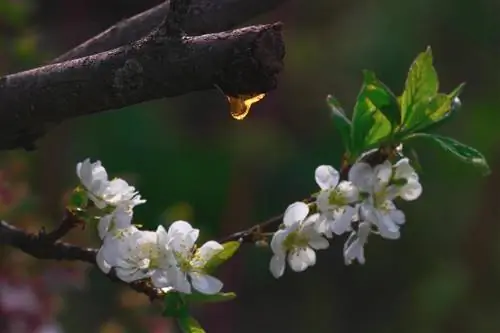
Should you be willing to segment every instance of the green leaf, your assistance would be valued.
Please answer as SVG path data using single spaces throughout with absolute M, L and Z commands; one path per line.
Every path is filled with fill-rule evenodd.
M 412 64 L 409 70 L 405 85 L 405 89 L 401 97 L 401 109 L 403 124 L 407 124 L 407 119 L 416 111 L 415 106 L 420 103 L 424 103 L 435 96 L 437 94 L 439 85 L 438 77 L 433 65 L 433 60 L 431 48 L 429 46 L 424 53 L 419 54 Z
M 236 241 L 232 241 L 222 244 L 223 249 L 212 257 L 206 264 L 203 270 L 208 273 L 212 272 L 220 265 L 232 257 L 236 253 L 240 246 L 240 242 Z
M 352 124 L 352 131 L 351 135 L 352 143 L 352 154 L 354 158 L 361 153 L 377 145 L 390 137 L 392 127 L 390 121 L 384 115 L 375 105 L 369 97 L 371 94 L 371 81 L 365 81 L 358 96 L 354 109 Z
M 431 124 L 430 124 L 425 127 L 425 131 L 428 132 L 435 130 L 451 120 L 457 114 L 461 107 L 461 103 L 458 97 L 463 90 L 465 83 L 462 83 L 451 93 L 447 95 L 450 99 L 450 107 L 448 112 L 444 113 L 440 119 L 435 121 Z
M 420 138 L 426 138 L 431 140 L 437 143 L 440 147 L 449 152 L 459 159 L 467 163 L 471 164 L 481 170 L 483 175 L 488 175 L 491 171 L 489 166 L 484 156 L 480 152 L 475 149 L 457 141 L 451 138 L 442 136 L 425 133 L 416 133 L 407 139 Z
M 334 123 L 341 136 L 343 142 L 347 152 L 351 151 L 351 122 L 346 116 L 337 100 L 331 95 L 327 95 L 327 102 L 331 109 L 334 120 Z
M 174 291 L 170 291 L 172 292 L 167 292 L 164 298 L 164 309 L 162 315 L 166 317 L 174 317 L 176 318 L 186 316 L 188 313 L 187 303 L 183 300 L 182 295 Z
M 215 303 L 228 301 L 232 300 L 236 298 L 236 294 L 232 292 L 228 293 L 219 293 L 211 295 L 208 295 L 200 293 L 195 292 L 191 294 L 186 294 L 184 297 L 185 301 L 191 303 Z
M 205 331 L 201 326 L 198 321 L 191 316 L 187 315 L 177 318 L 177 320 L 178 324 L 183 333 L 205 333 Z
M 428 132 L 442 126 L 447 122 L 457 113 L 460 108 L 460 103 L 458 99 L 458 94 L 463 90 L 464 84 L 460 84 L 451 94 L 437 94 L 429 100 L 420 102 L 415 106 L 414 110 L 405 121 L 405 125 L 403 131 L 404 135 L 410 135 L 416 132 Z
M 399 104 L 397 98 L 389 88 L 379 80 L 373 72 L 365 70 L 363 73 L 364 75 L 364 82 L 366 86 L 366 96 L 373 104 L 389 121 L 393 126 L 400 124 L 401 120 L 401 114 Z

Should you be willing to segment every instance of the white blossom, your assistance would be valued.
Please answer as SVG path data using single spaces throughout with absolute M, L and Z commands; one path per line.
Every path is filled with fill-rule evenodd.
M 195 243 L 199 235 L 199 230 L 192 227 L 188 222 L 182 221 L 176 221 L 170 227 L 166 235 L 163 243 L 167 243 L 169 257 L 162 263 L 160 263 L 161 272 L 158 277 L 152 279 L 154 285 L 159 288 L 165 288 L 172 287 L 179 292 L 188 294 L 192 293 L 192 287 L 201 293 L 208 294 L 216 294 L 222 289 L 223 285 L 221 281 L 205 272 L 205 266 L 214 256 L 223 250 L 223 246 L 215 241 L 208 241 L 196 250 Z
M 120 230 L 114 234 L 108 234 L 105 238 L 96 258 L 99 267 L 106 273 L 114 267 L 117 277 L 126 282 L 130 282 L 141 279 L 158 275 L 159 266 L 160 262 L 164 262 L 168 254 L 168 249 L 162 241 L 164 241 L 166 232 L 162 226 L 159 226 L 156 231 L 142 231 L 132 226 Z
M 355 216 L 357 210 L 348 204 L 356 202 L 359 197 L 359 192 L 352 182 L 348 181 L 340 181 L 340 176 L 337 170 L 328 165 L 320 165 L 315 172 L 315 179 L 321 190 L 318 194 L 316 201 L 317 207 L 321 215 L 321 220 L 318 224 L 318 231 L 322 232 L 328 237 L 332 237 L 332 232 L 339 235 L 351 230 L 351 222 Z
M 134 187 L 129 185 L 125 180 L 118 178 L 109 181 L 107 172 L 99 160 L 91 164 L 90 159 L 87 159 L 82 162 L 78 163 L 76 168 L 76 172 L 89 197 L 99 209 L 103 209 L 110 205 L 115 207 L 121 205 L 128 207 L 130 209 L 139 204 L 146 202 L 146 200 L 142 199 Z
M 302 202 L 297 202 L 290 205 L 285 211 L 283 220 L 284 228 L 275 232 L 271 242 L 271 248 L 274 254 L 270 262 L 270 270 L 274 277 L 278 278 L 283 275 L 287 261 L 292 270 L 297 272 L 304 271 L 307 267 L 315 265 L 316 260 L 316 255 L 313 249 L 326 249 L 329 245 L 328 240 L 321 235 L 317 230 L 316 225 L 320 219 L 320 215 L 316 213 L 308 217 L 309 211 L 308 205 Z
M 359 216 L 360 220 L 374 224 L 377 228 L 381 236 L 388 239 L 396 239 L 400 237 L 399 226 L 405 222 L 405 218 L 404 213 L 396 208 L 393 202 L 395 198 L 400 197 L 406 200 L 414 200 L 420 196 L 422 189 L 418 179 L 418 175 L 410 165 L 407 158 L 401 160 L 393 167 L 388 160 L 383 163 L 373 167 L 366 163 L 362 162 L 356 163 L 351 169 L 349 173 L 349 179 L 359 190 L 363 200 L 359 207 Z

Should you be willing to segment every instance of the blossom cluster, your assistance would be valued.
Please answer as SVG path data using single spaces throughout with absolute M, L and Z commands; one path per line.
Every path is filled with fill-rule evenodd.
M 320 190 L 314 195 L 315 199 L 312 203 L 296 202 L 288 206 L 283 216 L 283 223 L 273 235 L 270 244 L 273 254 L 269 267 L 273 276 L 277 278 L 283 276 L 287 261 L 292 271 L 301 272 L 316 263 L 316 250 L 329 248 L 329 239 L 348 233 L 343 252 L 346 265 L 355 261 L 365 264 L 364 246 L 370 234 L 375 234 L 387 239 L 398 239 L 400 235 L 400 226 L 405 223 L 405 215 L 393 202 L 398 198 L 408 201 L 416 200 L 422 193 L 419 177 L 407 158 L 402 158 L 394 164 L 387 160 L 380 164 L 373 166 L 362 161 L 355 163 L 349 170 L 346 180 L 342 180 L 339 172 L 331 165 L 322 165 L 316 168 L 315 179 Z M 216 241 L 208 241 L 198 248 L 196 244 L 200 231 L 185 221 L 176 221 L 166 230 L 161 224 L 155 231 L 141 230 L 132 223 L 134 206 L 147 202 L 125 180 L 117 178 L 110 180 L 100 161 L 92 163 L 88 159 L 77 165 L 77 173 L 89 199 L 102 211 L 97 228 L 102 244 L 97 256 L 97 264 L 107 274 L 113 269 L 117 277 L 126 282 L 149 278 L 154 287 L 167 291 L 171 290 L 188 294 L 196 291 L 205 294 L 215 294 L 221 291 L 224 283 L 210 275 L 209 262 L 225 248 Z
M 285 210 L 282 228 L 275 233 L 271 241 L 271 248 L 274 254 L 270 262 L 270 270 L 274 277 L 278 278 L 282 276 L 287 262 L 292 270 L 299 272 L 316 263 L 316 257 L 314 250 L 325 249 L 329 246 L 328 239 L 336 235 L 349 234 L 344 246 L 345 263 L 349 264 L 356 260 L 361 264 L 365 263 L 364 247 L 370 234 L 376 234 L 387 239 L 398 239 L 400 235 L 400 226 L 405 223 L 405 214 L 395 206 L 394 200 L 398 198 L 408 201 L 416 200 L 423 192 L 418 175 L 407 158 L 402 158 L 393 165 L 389 160 L 375 166 L 362 162 L 357 162 L 350 169 L 346 180 L 341 180 L 339 172 L 330 165 L 320 165 L 315 172 L 315 179 L 320 189 L 313 203 L 295 202 Z M 314 213 L 310 214 L 312 208 L 316 209 Z
M 174 290 L 183 293 L 190 294 L 194 290 L 206 294 L 216 294 L 222 289 L 223 283 L 206 272 L 205 266 L 216 254 L 223 250 L 223 246 L 215 241 L 208 241 L 198 248 L 195 243 L 199 235 L 199 230 L 194 228 L 186 221 L 177 221 L 171 224 L 167 231 L 161 224 L 155 231 L 141 230 L 132 224 L 134 206 L 147 202 L 125 180 L 118 178 L 109 181 L 107 173 L 100 161 L 92 163 L 88 159 L 77 164 L 77 173 L 88 197 L 103 213 L 99 220 L 97 229 L 102 242 L 96 258 L 97 263 L 101 270 L 107 274 L 113 269 L 117 277 L 126 282 L 130 282 L 141 279 L 150 279 L 154 286 L 165 291 Z

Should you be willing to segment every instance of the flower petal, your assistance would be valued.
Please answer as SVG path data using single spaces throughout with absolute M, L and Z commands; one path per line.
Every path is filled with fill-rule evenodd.
M 115 269 L 116 275 L 118 278 L 125 282 L 130 283 L 130 282 L 146 278 L 150 276 L 152 272 L 148 270 L 142 270 L 135 268 L 128 268 L 116 267 Z
M 286 256 L 284 255 L 274 255 L 271 259 L 269 268 L 272 274 L 275 278 L 278 278 L 282 276 L 284 272 L 285 268 L 285 260 Z
M 391 178 L 392 174 L 392 167 L 391 163 L 387 160 L 380 164 L 374 167 L 374 174 L 379 184 L 386 185 L 388 184 Z
M 400 196 L 403 200 L 410 201 L 416 200 L 421 194 L 422 192 L 422 186 L 418 181 L 414 180 L 412 181 L 410 177 L 410 181 L 406 184 L 400 189 Z
M 341 181 L 338 185 L 336 190 L 337 190 L 347 203 L 352 203 L 358 200 L 359 200 L 359 191 L 357 187 L 351 182 L 349 181 Z
M 338 216 L 333 222 L 331 225 L 331 229 L 334 234 L 340 235 L 346 232 L 351 230 L 351 223 L 353 218 L 356 213 L 356 209 L 355 208 L 350 206 L 347 206 L 343 209 L 343 213 Z
M 215 255 L 225 248 L 219 243 L 215 241 L 208 241 L 201 246 L 197 251 L 191 263 L 192 266 L 201 268 L 204 267 L 207 262 Z
M 113 216 L 111 213 L 100 218 L 99 222 L 98 223 L 98 233 L 100 238 L 103 239 L 108 233 L 108 232 Z
M 186 274 L 179 269 L 179 268 L 174 266 L 167 270 L 167 275 L 170 281 L 172 287 L 173 287 L 179 292 L 187 294 L 191 294 L 191 285 L 188 280 Z
M 297 250 L 290 252 L 288 255 L 288 262 L 291 269 L 296 272 L 300 272 L 305 270 L 308 266 L 308 264 L 305 260 L 304 262 L 304 258 L 301 254 L 302 251 L 298 250 Z
M 271 240 L 270 246 L 274 254 L 280 256 L 284 256 L 286 252 L 283 243 L 288 234 L 289 234 L 287 230 L 277 230 L 274 234 Z
M 329 243 L 327 239 L 318 234 L 313 236 L 309 239 L 308 244 L 311 248 L 318 250 L 321 249 L 325 249 L 329 247 Z
M 151 281 L 153 285 L 157 288 L 166 288 L 170 286 L 170 282 L 167 276 L 167 271 L 165 270 L 157 270 L 159 269 L 155 270 L 151 276 Z
M 319 187 L 324 190 L 336 187 L 339 182 L 340 176 L 338 171 L 329 165 L 322 165 L 317 167 L 315 171 L 315 179 Z
M 411 177 L 418 177 L 418 176 L 413 167 L 412 167 L 408 158 L 404 158 L 400 160 L 394 165 L 395 170 L 394 175 L 395 180 L 396 179 L 407 179 Z
M 309 247 L 305 247 L 300 250 L 300 256 L 301 256 L 303 261 L 309 266 L 311 266 L 315 265 L 316 261 L 316 254 L 314 250 L 313 249 Z
M 286 226 L 290 226 L 294 223 L 303 221 L 305 219 L 309 212 L 309 208 L 307 204 L 303 202 L 296 202 L 288 206 L 284 214 L 284 220 L 283 218 L 284 223 Z
M 218 293 L 222 289 L 223 285 L 221 281 L 216 278 L 209 275 L 203 274 L 196 272 L 191 272 L 190 275 L 192 284 L 195 289 L 201 293 L 210 295 Z
M 374 181 L 374 173 L 372 168 L 369 164 L 362 162 L 358 162 L 353 165 L 349 171 L 348 178 L 361 192 L 371 192 L 373 187 Z
M 399 225 L 404 224 L 406 220 L 404 212 L 400 210 L 396 209 L 392 210 L 391 209 L 388 213 L 393 222 Z
M 105 261 L 103 254 L 102 247 L 97 253 L 96 258 L 96 262 L 99 268 L 106 274 L 108 274 L 111 270 L 112 267 Z

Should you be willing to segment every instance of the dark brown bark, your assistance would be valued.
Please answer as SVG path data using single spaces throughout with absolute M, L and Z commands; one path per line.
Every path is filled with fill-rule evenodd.
M 230 29 L 256 16 L 274 9 L 289 0 L 193 0 L 180 26 L 184 32 L 190 35 L 197 35 L 223 31 Z M 52 63 L 60 62 L 90 55 L 109 50 L 138 40 L 147 35 L 158 26 L 167 15 L 169 10 L 170 1 L 165 1 L 159 5 L 130 18 L 119 22 L 100 34 L 92 38 L 57 58 L 52 61 Z
M 274 89 L 283 64 L 284 50 L 280 24 L 249 27 L 231 31 L 194 37 L 168 38 L 155 33 L 129 45 L 94 55 L 6 76 L 0 79 L 0 98 L 2 105 L 0 112 L 0 123 L 8 124 L 0 134 L 0 149 L 29 148 L 33 141 L 41 135 L 47 125 L 75 117 L 118 108 L 150 100 L 181 95 L 189 92 L 214 88 L 216 84 L 229 95 L 262 93 Z

